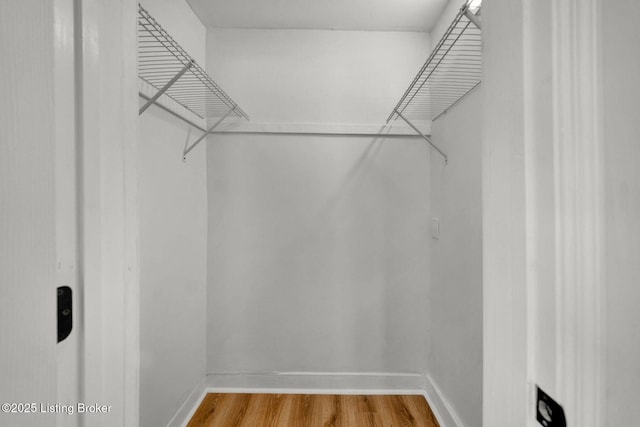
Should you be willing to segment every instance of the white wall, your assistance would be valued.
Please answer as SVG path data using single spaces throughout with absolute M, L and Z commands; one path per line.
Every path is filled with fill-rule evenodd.
M 209 182 L 208 372 L 424 372 L 426 357 L 427 301 L 429 280 L 429 153 L 424 143 L 415 139 L 379 139 L 368 137 L 226 135 L 208 143 Z
M 430 377 L 466 427 L 480 426 L 482 417 L 482 198 L 481 179 L 481 122 L 482 92 L 480 86 L 432 124 L 432 140 L 449 156 L 447 165 L 439 154 L 431 157 L 431 217 L 439 219 L 440 235 L 438 240 L 432 238 L 431 259 L 431 290 L 428 302 L 429 322 L 430 326 L 428 368 Z
M 631 0 L 608 3 L 603 10 L 603 40 L 604 110 L 606 222 L 606 354 L 606 426 L 631 425 L 637 422 L 637 397 L 640 386 L 640 317 L 637 310 L 640 303 L 640 227 L 640 148 L 639 144 L 640 126 L 637 116 L 637 105 L 640 98 L 640 59 L 637 54 L 631 54 L 640 42 L 640 30 L 636 24 L 640 18 L 640 4 Z
M 429 271 L 428 202 L 429 192 L 429 154 L 424 142 L 415 138 L 379 140 L 371 137 L 243 134 L 214 136 L 208 143 L 209 215 L 208 372 L 425 372 L 427 319 L 424 306 L 428 293 Z M 421 64 L 429 48 L 428 35 L 419 33 L 275 30 L 208 30 L 208 70 L 257 123 L 277 124 L 286 131 L 295 123 L 325 124 L 327 130 L 336 124 L 367 124 L 377 132 Z
M 206 263 L 207 241 L 206 147 L 202 144 L 193 151 L 186 163 L 181 160 L 187 138 L 193 141 L 200 133 L 158 107 L 152 106 L 140 117 L 139 186 L 140 210 L 140 276 L 141 284 L 140 303 L 141 351 L 140 414 L 141 426 L 165 426 L 188 395 L 198 384 L 205 373 L 206 359 Z M 162 26 L 197 59 L 204 58 L 205 30 L 185 2 L 147 1 L 142 4 Z
M 482 306 L 482 189 L 481 180 L 482 90 L 478 87 L 432 123 L 432 141 L 446 153 L 449 161 L 446 166 L 441 156 L 433 155 L 431 161 L 431 217 L 439 219 L 440 237 L 431 241 L 431 290 L 428 303 L 430 331 L 429 340 L 428 367 L 429 376 L 449 405 L 455 419 L 464 427 L 481 426 L 482 412 Z M 459 10 L 462 3 L 456 0 L 448 2 L 431 34 L 432 48 L 437 44 Z
M 439 18 L 430 32 L 431 42 L 432 48 L 436 46 L 444 34 L 451 24 L 453 20 L 466 0 L 449 0 L 442 10 Z
M 204 147 L 183 163 L 181 157 L 184 142 L 190 131 L 189 127 L 167 113 L 152 107 L 141 116 L 139 187 L 140 198 L 141 326 L 141 426 L 165 425 L 190 391 L 194 388 L 205 373 L 206 311 L 206 231 L 207 227 L 206 158 Z
M 208 55 L 207 70 L 249 115 L 254 123 L 370 124 L 381 126 L 421 66 L 429 51 L 429 36 L 425 33 L 302 30 L 255 30 L 209 29 L 207 43 Z

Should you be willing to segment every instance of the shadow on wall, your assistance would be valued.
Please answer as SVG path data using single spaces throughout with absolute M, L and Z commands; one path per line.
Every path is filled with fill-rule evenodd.
M 425 314 L 420 299 L 425 298 L 428 281 L 428 151 L 422 142 L 412 138 L 276 135 L 224 135 L 209 147 L 209 331 L 209 372 L 270 372 L 274 371 L 325 372 L 421 372 L 426 358 L 423 342 L 414 337 L 424 336 Z

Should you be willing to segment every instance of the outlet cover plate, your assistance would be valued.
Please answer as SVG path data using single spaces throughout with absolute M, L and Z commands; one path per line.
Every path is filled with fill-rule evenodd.
M 439 218 L 432 218 L 431 221 L 431 235 L 432 239 L 439 240 L 440 236 L 440 222 Z

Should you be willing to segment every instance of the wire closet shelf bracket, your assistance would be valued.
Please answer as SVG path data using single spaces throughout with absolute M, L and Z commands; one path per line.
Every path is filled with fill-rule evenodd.
M 249 120 L 248 116 L 218 85 L 197 63 L 158 23 L 139 3 L 138 8 L 138 77 L 157 91 L 154 96 L 149 96 L 140 90 L 139 95 L 148 101 L 139 109 L 139 116 L 154 103 L 158 106 L 204 132 L 200 138 L 184 149 L 183 158 L 227 118 L 234 117 Z M 196 124 L 183 114 L 157 102 L 162 95 L 167 96 L 184 109 L 201 119 L 212 119 L 216 122 L 207 129 Z
M 399 117 L 405 122 L 443 156 L 446 164 L 448 160 L 447 155 L 438 147 L 413 123 L 419 120 L 435 120 L 468 93 L 481 83 L 482 67 L 480 5 L 476 6 L 477 1 L 469 0 L 462 7 L 420 70 L 387 119 L 387 123 Z

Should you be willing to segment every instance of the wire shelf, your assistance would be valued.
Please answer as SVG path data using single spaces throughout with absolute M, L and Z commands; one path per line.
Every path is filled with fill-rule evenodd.
M 140 78 L 158 90 L 158 96 L 164 94 L 197 116 L 202 119 L 220 117 L 235 116 L 249 120 L 248 116 L 185 51 L 156 21 L 140 4 L 138 10 L 138 74 Z M 140 112 L 141 114 L 145 108 L 156 100 L 152 99 Z
M 401 115 L 410 120 L 434 120 L 479 84 L 482 77 L 481 32 L 478 19 L 479 7 L 471 6 L 470 3 L 465 3 L 400 100 L 389 116 L 387 122 Z

